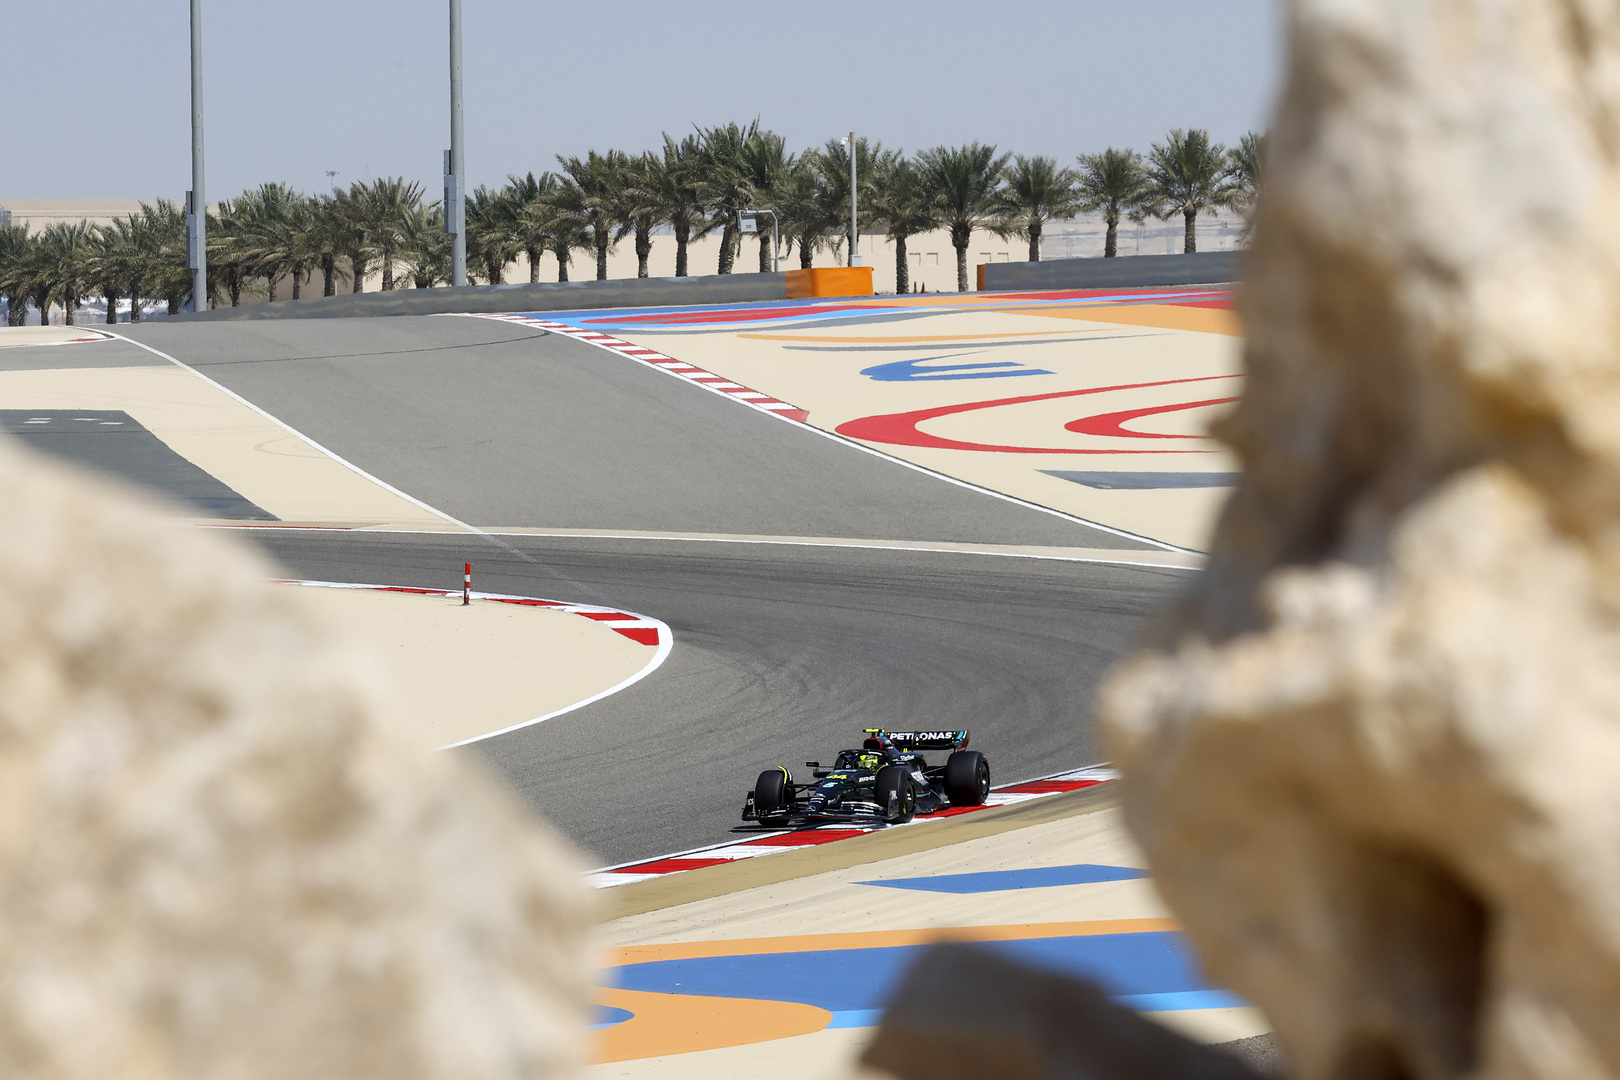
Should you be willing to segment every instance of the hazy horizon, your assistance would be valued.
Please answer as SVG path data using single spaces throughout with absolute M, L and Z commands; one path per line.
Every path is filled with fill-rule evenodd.
M 798 151 L 851 130 L 907 150 L 979 140 L 1019 153 L 1072 157 L 1111 145 L 1144 148 L 1174 127 L 1203 127 L 1225 143 L 1265 126 L 1280 73 L 1280 14 L 1274 0 L 1003 3 L 992 21 L 963 0 L 871 6 L 828 0 L 817 17 L 719 0 L 656 8 L 615 0 L 548 11 L 516 0 L 464 0 L 468 186 L 502 183 L 508 173 L 555 169 L 555 155 L 616 148 L 636 152 L 701 126 L 759 118 Z M 274 8 L 233 9 L 203 0 L 208 197 L 213 201 L 271 179 L 308 191 L 391 174 L 418 180 L 435 199 L 449 132 L 445 0 L 351 0 L 340 4 L 288 0 Z M 0 75 L 0 90 L 43 120 L 29 126 L 29 149 L 0 155 L 0 196 L 16 198 L 179 198 L 190 183 L 188 8 L 179 1 L 137 18 L 112 0 L 67 0 L 11 13 L 6 26 L 15 44 Z M 83 28 L 67 46 L 52 46 L 64 26 Z M 50 109 L 38 108 L 41 87 L 49 87 Z

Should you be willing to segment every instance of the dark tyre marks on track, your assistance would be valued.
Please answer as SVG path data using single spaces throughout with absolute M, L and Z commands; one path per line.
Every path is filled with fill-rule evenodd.
M 850 744 L 864 726 L 969 727 L 1001 783 L 1091 763 L 1100 756 L 1088 715 L 1090 697 L 1106 667 L 1130 645 L 1147 613 L 1162 607 L 1187 581 L 1186 572 L 1010 558 L 861 549 L 507 537 L 535 562 L 500 553 L 474 537 L 257 532 L 252 535 L 296 577 L 456 588 L 461 561 L 472 558 L 478 589 L 611 604 L 661 618 L 675 631 L 674 652 L 658 672 L 617 695 L 550 721 L 457 751 L 481 757 L 503 772 L 526 798 L 604 865 L 726 840 L 750 783 L 762 768 L 781 762 L 803 776 L 802 762 Z
M 203 372 L 375 476 L 462 520 L 482 526 L 858 538 L 1143 549 L 1151 546 L 955 485 L 752 410 L 705 389 L 572 339 L 498 321 L 467 318 L 404 318 L 144 325 L 126 332 Z

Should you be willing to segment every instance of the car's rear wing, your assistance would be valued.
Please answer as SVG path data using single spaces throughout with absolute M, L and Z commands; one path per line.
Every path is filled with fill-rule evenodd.
M 957 750 L 966 748 L 969 743 L 969 731 L 963 730 L 889 731 L 882 729 L 866 729 L 866 735 L 886 735 L 900 751 L 937 750 Z

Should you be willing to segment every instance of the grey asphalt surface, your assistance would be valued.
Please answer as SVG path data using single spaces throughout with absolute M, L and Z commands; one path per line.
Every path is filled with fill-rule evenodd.
M 953 553 L 645 540 L 255 531 L 248 532 L 296 577 L 455 588 L 463 560 L 473 561 L 477 588 L 623 607 L 662 619 L 675 632 L 674 652 L 659 671 L 627 690 L 553 720 L 456 751 L 487 761 L 602 866 L 723 841 L 732 836 L 744 795 L 762 768 L 830 757 L 868 726 L 969 728 L 1001 784 L 1098 761 L 1088 702 L 1103 671 L 1186 581 L 1187 572 Z M 395 318 L 120 327 L 202 371 L 371 473 L 454 516 L 481 525 L 1133 548 L 1143 545 L 948 483 L 825 438 L 580 342 L 486 319 Z
M 204 517 L 232 520 L 277 521 L 275 517 L 176 452 L 123 410 L 44 409 L 0 411 L 0 432 L 16 437 L 26 446 L 125 481 L 180 503 L 189 513 Z
M 810 536 L 1138 549 L 1154 547 L 976 492 L 835 442 L 630 360 L 563 336 L 492 320 L 451 317 L 143 325 L 119 329 L 190 364 L 352 462 L 447 513 L 478 526 Z
M 536 807 L 605 866 L 733 838 L 744 796 L 760 770 L 784 763 L 806 780 L 805 759 L 827 760 L 869 726 L 969 728 L 998 785 L 1092 763 L 1101 757 L 1088 716 L 1090 695 L 1109 664 L 1127 648 L 1146 618 L 1186 584 L 1189 572 L 963 554 L 586 538 L 510 540 L 523 557 L 502 551 L 475 537 L 264 531 L 249 534 L 299 578 L 459 588 L 461 563 L 470 558 L 478 589 L 618 606 L 660 618 L 673 628 L 675 647 L 660 671 L 617 695 L 540 724 L 455 751 L 489 761 Z

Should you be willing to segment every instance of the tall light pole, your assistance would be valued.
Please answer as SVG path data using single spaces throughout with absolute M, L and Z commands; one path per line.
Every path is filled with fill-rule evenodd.
M 860 257 L 858 251 L 858 218 L 857 149 L 856 134 L 852 131 L 848 137 L 851 157 L 850 166 L 851 194 L 851 221 L 848 266 L 853 267 L 860 265 Z
M 203 98 L 201 23 L 201 0 L 190 0 L 192 172 L 192 188 L 188 195 L 187 218 L 188 240 L 188 265 L 193 271 L 192 311 L 202 311 L 208 308 L 206 244 L 206 202 L 204 176 Z
M 463 195 L 464 159 L 462 89 L 462 27 L 461 0 L 449 0 L 449 29 L 451 124 L 451 148 L 446 156 L 444 209 L 446 231 L 452 235 L 452 259 L 451 284 L 458 287 L 467 285 L 464 199 Z

